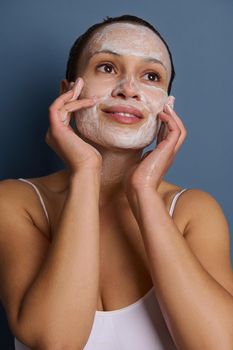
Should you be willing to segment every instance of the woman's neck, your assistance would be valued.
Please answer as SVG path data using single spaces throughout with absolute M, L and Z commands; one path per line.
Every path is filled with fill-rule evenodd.
M 98 150 L 102 156 L 102 169 L 101 173 L 100 194 L 99 200 L 100 206 L 104 206 L 116 199 L 126 199 L 125 188 L 125 182 L 126 178 L 130 171 L 134 169 L 140 161 L 142 154 L 143 150 L 115 150 L 104 148 L 100 149 L 98 146 Z M 61 180 L 60 187 L 64 189 L 63 191 L 66 191 L 68 186 L 70 173 L 68 169 L 64 169 L 58 173 L 60 173 L 59 177 Z M 164 189 L 166 186 L 166 181 L 162 181 L 158 189 L 159 193 L 163 193 Z
M 100 196 L 100 205 L 104 205 L 104 204 L 109 202 L 113 197 L 118 196 L 120 197 L 125 195 L 124 190 L 125 180 L 128 174 L 137 164 L 140 160 L 142 154 L 142 150 L 128 150 L 130 151 L 122 150 L 113 150 L 104 148 L 106 149 L 98 149 L 102 156 L 102 169 L 101 173 Z

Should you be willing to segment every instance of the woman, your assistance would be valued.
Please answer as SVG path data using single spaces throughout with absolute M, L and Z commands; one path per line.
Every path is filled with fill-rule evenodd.
M 172 108 L 175 99 L 170 94 L 174 71 L 171 54 L 167 45 L 158 32 L 148 23 L 134 16 L 122 16 L 108 19 L 92 27 L 73 44 L 68 62 L 66 78 L 61 82 L 61 94 L 49 108 L 50 126 L 45 140 L 64 161 L 66 165 L 64 170 L 39 178 L 2 181 L 0 190 L 1 198 L 0 223 L 0 284 L 1 297 L 15 341 L 16 349 L 135 349 L 233 349 L 233 283 L 229 249 L 229 231 L 227 222 L 220 206 L 210 194 L 197 189 L 185 189 L 163 180 L 187 134 L 182 121 Z M 156 137 L 157 147 L 142 158 L 142 151 Z M 75 120 L 75 131 L 70 125 L 71 119 Z

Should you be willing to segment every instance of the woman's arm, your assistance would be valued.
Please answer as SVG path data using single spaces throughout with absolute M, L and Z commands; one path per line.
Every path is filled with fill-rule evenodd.
M 126 179 L 126 193 L 133 212 L 141 230 L 142 236 L 151 266 L 151 273 L 157 297 L 164 317 L 175 343 L 179 350 L 231 350 L 233 346 L 233 286 L 232 271 L 229 260 L 229 232 L 220 208 L 212 201 L 197 197 L 195 208 L 189 210 L 192 218 L 185 233 L 186 240 L 182 235 L 170 216 L 158 191 L 159 184 L 173 162 L 178 151 L 185 139 L 187 132 L 182 121 L 169 105 L 165 105 L 164 110 L 157 116 L 167 125 L 167 136 L 159 134 L 157 147 L 147 155 Z M 190 197 L 185 206 L 189 206 L 192 201 Z M 209 236 L 208 245 L 204 238 Z M 181 196 L 188 196 L 188 191 Z M 199 208 L 198 214 L 194 213 Z M 223 271 L 220 272 L 219 265 Z M 172 96 L 170 102 L 172 106 Z
M 45 243 L 45 239 L 25 209 L 25 197 L 21 198 L 19 189 L 11 182 L 3 183 L 0 189 L 1 204 L 0 217 L 0 288 L 13 334 L 20 340 L 31 348 L 38 350 L 82 349 L 87 341 L 91 330 L 97 303 L 99 284 L 99 197 L 101 162 L 101 156 L 98 151 L 78 137 L 70 125 L 70 121 L 73 111 L 92 106 L 97 102 L 93 99 L 78 99 L 83 86 L 83 79 L 78 79 L 72 89 L 58 97 L 52 104 L 49 109 L 50 126 L 46 135 L 46 141 L 65 162 L 70 171 L 70 176 L 68 192 L 59 222 L 54 230 L 52 244 Z
M 48 349 L 61 349 L 65 346 L 70 349 L 82 349 L 88 338 L 90 333 L 96 309 L 99 285 L 99 206 L 98 202 L 99 188 L 99 175 L 88 171 L 81 171 L 71 180 L 69 191 L 53 240 L 39 272 L 32 284 L 25 294 L 22 301 L 18 317 L 19 329 L 21 334 L 27 334 L 27 330 L 32 329 L 37 339 L 39 345 L 42 340 Z
M 195 208 L 199 207 L 199 214 L 190 226 L 189 235 L 198 236 L 195 242 L 196 247 L 198 239 L 200 243 L 208 239 L 208 248 L 199 252 L 199 261 L 192 251 L 192 245 L 186 241 L 168 213 L 162 200 L 156 191 L 144 190 L 136 192 L 138 212 L 138 222 L 150 264 L 152 278 L 157 298 L 170 332 L 176 345 L 179 350 L 197 350 L 202 349 L 215 350 L 231 350 L 233 346 L 233 277 L 229 261 L 229 245 L 226 244 L 226 240 L 229 235 L 225 221 L 217 203 L 202 195 Z M 214 273 L 214 268 L 218 271 L 217 265 L 221 265 L 221 273 L 218 280 L 210 275 Z M 205 228 L 200 227 L 205 219 Z M 221 285 L 223 280 L 228 290 Z M 202 236 L 198 235 L 198 228 L 200 228 Z M 207 257 L 208 252 L 212 254 Z M 191 199 L 187 198 L 186 203 Z
M 5 309 L 11 331 L 19 340 L 30 348 L 36 350 L 83 349 L 90 334 L 97 303 L 99 280 L 99 172 L 84 170 L 71 179 L 66 200 L 58 221 L 53 231 L 53 238 L 50 243 L 43 232 L 43 228 L 35 226 L 34 218 L 28 212 L 28 207 L 32 206 L 32 211 L 41 209 L 35 198 L 28 195 L 28 187 L 16 180 L 5 180 L 0 183 L 0 288 L 1 300 Z M 27 204 L 25 209 L 25 199 Z

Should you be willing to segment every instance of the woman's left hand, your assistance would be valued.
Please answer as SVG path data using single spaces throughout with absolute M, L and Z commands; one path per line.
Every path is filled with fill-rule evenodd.
M 142 158 L 137 166 L 131 172 L 127 179 L 127 184 L 126 186 L 127 190 L 143 190 L 147 188 L 151 189 L 155 191 L 157 190 L 165 174 L 173 162 L 176 154 L 186 138 L 187 132 L 181 120 L 172 108 L 167 104 L 165 104 L 163 111 L 158 114 L 158 118 L 166 125 L 167 130 L 164 136 L 164 128 L 161 128 L 157 138 L 157 145 L 155 149 L 146 153 Z

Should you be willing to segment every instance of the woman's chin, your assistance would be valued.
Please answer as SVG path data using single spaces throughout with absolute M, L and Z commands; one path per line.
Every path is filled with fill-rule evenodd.
M 148 118 L 147 122 L 143 124 L 139 127 L 132 127 L 128 125 L 122 125 L 115 123 L 111 122 L 106 122 L 106 118 L 99 118 L 97 114 L 89 115 L 87 111 L 81 113 L 75 118 L 75 122 L 78 133 L 84 140 L 84 141 L 91 142 L 91 144 L 97 147 L 102 147 L 110 149 L 127 150 L 140 150 L 146 147 L 152 143 L 156 136 L 158 128 L 157 121 L 155 118 Z
M 90 144 L 94 147 L 99 150 L 104 149 L 119 151 L 124 150 L 138 150 L 138 151 L 143 149 L 148 146 L 154 141 L 154 137 L 150 139 L 146 140 L 133 140 L 130 138 L 124 138 L 126 137 L 121 138 L 118 134 L 118 137 L 103 137 L 103 135 L 100 137 L 95 137 L 95 135 L 89 135 L 85 133 L 85 134 L 78 131 L 78 135 L 86 142 Z

